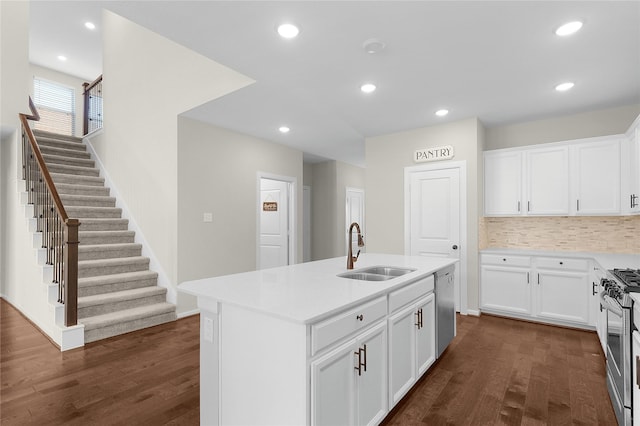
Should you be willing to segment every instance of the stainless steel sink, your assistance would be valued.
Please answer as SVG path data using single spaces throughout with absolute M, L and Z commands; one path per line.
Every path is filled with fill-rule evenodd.
M 338 277 L 368 281 L 383 281 L 395 278 L 415 271 L 417 269 L 386 266 L 377 266 L 362 269 L 355 271 L 339 274 Z
M 337 276 L 345 278 L 368 281 L 382 281 L 389 280 L 395 277 L 376 274 L 360 272 L 348 272 L 346 273 L 340 274 Z
M 386 266 L 377 266 L 363 269 L 358 272 L 360 272 L 388 276 L 395 277 L 404 275 L 413 272 L 417 269 Z

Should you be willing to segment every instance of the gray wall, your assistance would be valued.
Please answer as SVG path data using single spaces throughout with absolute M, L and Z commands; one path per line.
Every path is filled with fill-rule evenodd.
M 449 145 L 454 146 L 455 156 L 454 161 L 467 161 L 467 269 L 468 303 L 469 309 L 478 309 L 478 240 L 479 202 L 482 198 L 482 179 L 480 174 L 479 161 L 482 149 L 482 125 L 476 118 L 461 121 L 417 129 L 399 133 L 366 139 L 366 194 L 367 248 L 368 252 L 382 252 L 404 254 L 404 168 L 410 166 L 414 166 L 413 155 L 415 150 L 432 146 Z
M 302 262 L 302 194 L 303 172 L 302 152 L 285 146 L 258 139 L 180 116 L 178 123 L 178 239 L 177 255 L 178 263 L 178 282 L 254 270 L 256 269 L 258 172 L 296 178 L 297 224 L 296 261 Z M 178 296 L 182 309 L 196 309 L 195 298 L 179 292 Z M 203 223 L 204 212 L 213 212 L 213 222 Z
M 640 113 L 640 104 L 594 111 L 578 114 L 561 116 L 547 119 L 493 127 L 486 129 L 486 150 L 514 147 L 592 137 L 611 135 L 624 133 Z

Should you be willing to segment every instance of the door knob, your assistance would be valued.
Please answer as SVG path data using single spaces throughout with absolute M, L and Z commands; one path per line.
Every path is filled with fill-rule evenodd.
M 457 250 L 458 249 L 458 245 L 455 245 L 455 243 L 452 247 L 453 250 Z

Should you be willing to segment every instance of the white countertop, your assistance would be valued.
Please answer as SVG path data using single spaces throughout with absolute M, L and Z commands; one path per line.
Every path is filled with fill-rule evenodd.
M 184 282 L 179 285 L 179 290 L 192 295 L 213 299 L 219 302 L 231 304 L 288 320 L 305 324 L 312 323 L 355 305 L 385 294 L 419 277 L 427 275 L 453 264 L 458 261 L 445 258 L 364 253 L 359 258 L 354 267 L 354 271 L 367 267 L 380 266 L 409 267 L 417 270 L 399 277 L 385 281 L 366 281 L 343 278 L 336 275 L 346 272 L 346 256 L 324 260 L 262 270 Z
M 585 252 L 559 251 L 534 250 L 505 248 L 505 249 L 496 248 L 480 250 L 480 253 L 493 254 L 503 253 L 507 254 L 531 256 L 569 257 L 575 258 L 592 259 L 596 261 L 602 269 L 627 268 L 631 268 L 640 269 L 640 253 L 636 254 L 599 253 Z

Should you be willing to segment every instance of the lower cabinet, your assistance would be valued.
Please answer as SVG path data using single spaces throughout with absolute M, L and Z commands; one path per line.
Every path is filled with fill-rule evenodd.
M 379 423 L 387 413 L 387 330 L 385 320 L 311 363 L 311 425 L 374 425 Z
M 482 254 L 481 259 L 481 286 L 480 309 L 485 312 L 564 325 L 587 327 L 596 325 L 593 313 L 597 292 L 591 282 L 589 272 L 590 262 L 586 259 L 536 256 L 522 256 L 504 253 L 506 254 Z
M 388 320 L 389 338 L 389 406 L 393 407 L 407 392 L 436 359 L 435 340 L 435 298 L 433 293 L 391 315 Z

